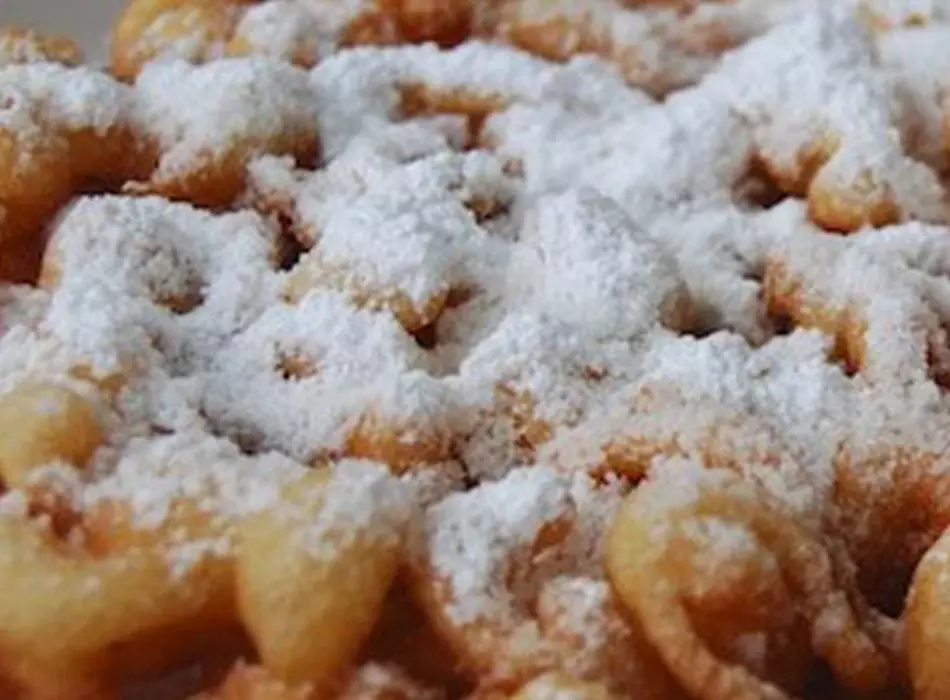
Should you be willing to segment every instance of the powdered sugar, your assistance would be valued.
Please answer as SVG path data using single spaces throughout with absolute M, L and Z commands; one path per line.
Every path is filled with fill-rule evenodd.
M 799 333 L 777 339 L 755 352 L 740 337 L 726 333 L 717 334 L 702 340 L 683 338 L 657 342 L 643 359 L 639 381 L 660 386 L 674 384 L 690 394 L 697 393 L 714 399 L 740 413 L 763 417 L 777 427 L 782 435 L 794 446 L 794 454 L 807 463 L 822 468 L 836 443 L 833 426 L 855 397 L 847 379 L 840 370 L 827 362 L 828 343 L 819 333 Z M 823 445 L 815 436 L 828 440 Z
M 133 529 L 150 530 L 165 526 L 175 509 L 192 506 L 217 523 L 211 528 L 225 531 L 238 517 L 262 511 L 278 504 L 282 487 L 307 473 L 295 462 L 275 454 L 250 457 L 241 454 L 234 444 L 199 431 L 183 431 L 171 436 L 134 439 L 126 446 L 118 462 L 85 490 L 82 496 L 88 508 L 100 502 L 113 501 L 128 505 Z
M 575 190 L 559 196 L 539 199 L 530 214 L 520 238 L 528 246 L 536 247 L 538 284 L 529 303 L 541 311 L 583 328 L 596 337 L 632 337 L 644 333 L 660 322 L 674 322 L 679 308 L 685 308 L 688 304 L 675 261 L 650 238 L 638 230 L 633 223 L 613 201 L 590 190 Z
M 565 659 L 568 670 L 581 677 L 589 676 L 602 661 L 607 651 L 607 647 L 623 629 L 620 619 L 611 617 L 612 592 L 606 581 L 580 576 L 562 576 L 551 579 L 544 587 L 539 600 L 540 615 L 544 618 L 549 616 L 555 618 L 547 623 L 554 623 L 556 634 L 564 636 L 569 645 L 579 647 Z
M 737 332 L 755 344 L 760 344 L 772 334 L 773 326 L 762 299 L 760 279 L 768 248 L 759 215 L 742 211 L 730 203 L 715 203 L 673 211 L 653 221 L 647 230 L 653 238 L 676 257 L 679 270 L 690 293 L 691 303 L 692 328 L 701 332 L 722 329 Z
M 159 198 L 102 197 L 79 200 L 62 218 L 54 229 L 43 272 L 49 281 L 57 284 L 52 306 L 67 302 L 72 294 L 88 295 L 101 286 L 114 304 L 122 304 L 127 313 L 137 318 L 138 326 L 181 372 L 205 366 L 223 341 L 247 325 L 277 298 L 279 281 L 272 269 L 276 247 L 276 233 L 263 221 L 248 212 L 215 217 L 184 204 L 171 204 Z
M 559 1 L 519 0 L 506 6 L 499 33 L 508 41 L 545 55 L 565 57 L 582 52 L 592 52 L 615 64 L 628 82 L 655 94 L 662 95 L 695 83 L 714 66 L 721 52 L 745 41 L 766 29 L 772 20 L 768 2 L 736 2 L 722 5 L 706 4 L 671 7 L 655 4 L 625 7 L 605 0 Z
M 716 93 L 753 125 L 756 142 L 763 156 L 778 169 L 800 180 L 802 164 L 816 151 L 825 153 L 827 162 L 816 177 L 821 186 L 836 191 L 855 185 L 864 177 L 892 190 L 905 216 L 942 220 L 946 218 L 943 191 L 932 171 L 904 156 L 896 124 L 895 103 L 884 75 L 877 66 L 872 42 L 858 22 L 843 8 L 830 8 L 805 12 L 801 19 L 783 26 L 724 59 L 721 68 L 705 82 L 705 88 Z
M 358 460 L 342 460 L 333 467 L 333 474 L 320 494 L 321 506 L 313 516 L 308 518 L 298 533 L 301 550 L 316 558 L 330 559 L 357 541 L 382 547 L 391 548 L 400 544 L 413 513 L 411 491 L 406 484 L 393 477 L 384 465 Z
M 395 693 L 402 697 L 414 700 L 437 700 L 442 696 L 438 690 L 421 687 L 417 681 L 406 674 L 402 668 L 395 664 L 386 664 L 370 661 L 362 664 L 354 671 L 346 687 L 339 696 L 345 700 L 383 700 Z
M 490 336 L 476 346 L 462 364 L 458 379 L 460 386 L 473 403 L 490 405 L 497 387 L 503 386 L 516 395 L 524 392 L 536 418 L 563 422 L 575 420 L 586 407 L 603 395 L 604 386 L 623 378 L 627 357 L 622 344 L 602 345 L 583 335 L 578 328 L 545 316 L 519 312 L 510 314 Z
M 851 0 L 859 9 L 869 15 L 876 24 L 886 27 L 895 27 L 925 24 L 933 20 L 945 21 L 948 17 L 947 7 L 939 0 Z
M 338 50 L 351 26 L 378 10 L 366 0 L 347 0 L 343 2 L 322 0 L 270 0 L 245 10 L 234 31 L 233 41 L 250 53 L 292 60 L 298 64 L 312 65 Z
M 902 130 L 909 150 L 940 171 L 947 167 L 943 144 L 943 125 L 945 109 L 945 94 L 948 83 L 946 78 L 948 66 L 941 48 L 950 36 L 950 29 L 944 23 L 930 26 L 908 28 L 883 33 L 877 40 L 877 49 L 883 66 L 890 71 L 897 86 L 898 96 L 904 104 Z
M 459 284 L 465 278 L 461 265 L 467 248 L 473 246 L 478 238 L 483 236 L 461 204 L 448 195 L 421 191 L 407 183 L 401 186 L 395 184 L 384 192 L 371 192 L 356 198 L 347 206 L 342 206 L 329 217 L 321 233 L 319 245 L 314 253 L 328 269 L 341 269 L 348 285 L 375 290 L 382 297 L 391 289 L 402 293 L 415 305 L 422 305 L 435 296 Z
M 350 139 L 362 130 L 372 128 L 395 113 L 400 103 L 400 87 L 422 86 L 438 95 L 454 95 L 498 110 L 513 102 L 564 101 L 574 109 L 600 110 L 608 104 L 617 111 L 643 105 L 648 99 L 624 86 L 615 73 L 604 65 L 586 58 L 574 59 L 565 66 L 555 66 L 507 47 L 478 42 L 469 42 L 451 50 L 441 51 L 434 45 L 392 48 L 362 48 L 339 53 L 320 63 L 313 71 L 313 80 L 322 105 L 321 131 L 328 155 L 337 155 Z
M 183 61 L 158 62 L 147 65 L 136 81 L 140 117 L 144 126 L 160 143 L 163 150 L 158 173 L 164 177 L 195 170 L 208 158 L 222 157 L 232 149 L 239 149 L 245 160 L 267 148 L 266 144 L 285 138 L 315 139 L 317 100 L 304 71 L 278 61 L 261 58 L 225 59 L 195 67 Z
M 210 49 L 203 24 L 181 42 L 197 61 L 224 51 L 268 55 L 195 64 L 163 60 L 147 66 L 133 89 L 91 71 L 49 66 L 0 68 L 0 125 L 14 133 L 20 159 L 33 146 L 65 148 L 73 131 L 108 135 L 116 125 L 138 126 L 159 151 L 158 178 L 204 181 L 223 162 L 250 190 L 215 213 L 153 197 L 83 196 L 52 224 L 40 291 L 0 287 L 0 395 L 31 378 L 63 383 L 101 402 L 106 439 L 87 470 L 59 495 L 86 513 L 128 508 L 131 529 L 162 537 L 172 576 L 185 577 L 198 560 L 234 556 L 235 524 L 261 513 L 280 519 L 302 552 L 324 560 L 359 542 L 395 548 L 412 525 L 408 581 L 439 630 L 450 630 L 466 670 L 511 686 L 555 666 L 586 678 L 615 644 L 611 584 L 603 579 L 604 535 L 627 491 L 647 487 L 654 498 L 636 514 L 696 544 L 697 577 L 682 588 L 698 594 L 721 579 L 723 565 L 763 548 L 746 529 L 714 519 L 671 521 L 669 512 L 689 512 L 709 488 L 738 483 L 749 507 L 765 502 L 820 535 L 840 507 L 838 473 L 899 449 L 943 455 L 950 420 L 943 389 L 950 374 L 950 248 L 936 168 L 944 165 L 941 67 L 913 43 L 940 44 L 943 27 L 903 28 L 875 35 L 856 19 L 850 2 L 737 2 L 619 10 L 613 3 L 511 3 L 500 35 L 514 41 L 518 25 L 574 17 L 554 48 L 566 61 L 559 65 L 488 40 L 444 50 L 431 45 L 339 49 L 363 11 L 391 11 L 350 1 L 275 0 L 237 9 Z M 828 204 L 894 203 L 897 212 L 880 218 L 858 216 L 847 237 L 831 236 L 810 222 Z M 905 24 L 925 3 L 877 4 L 887 23 Z M 778 206 L 739 187 L 759 178 L 791 198 Z M 741 659 L 756 673 L 766 639 L 743 637 Z M 29 517 L 31 504 L 17 492 L 0 499 L 5 517 Z M 682 86 L 658 103 L 626 82 Z M 869 468 L 862 478 L 886 495 L 895 471 Z M 184 516 L 191 507 L 200 515 L 196 532 Z M 475 17 L 491 36 L 497 18 Z M 860 225 L 906 220 L 874 231 Z M 353 460 L 369 453 L 390 465 Z M 574 55 L 581 47 L 611 59 Z
M 59 135 L 88 131 L 101 136 L 118 126 L 128 126 L 134 123 L 134 97 L 131 90 L 104 74 L 86 67 L 69 68 L 52 62 L 0 67 L 0 127 L 13 133 L 24 149 L 24 156 L 41 144 L 48 148 L 51 144 L 41 140 L 56 139 Z
M 348 304 L 344 297 L 313 292 L 295 306 L 279 305 L 271 307 L 245 331 L 238 335 L 217 357 L 208 379 L 205 409 L 216 424 L 255 445 L 280 449 L 305 462 L 325 451 L 339 449 L 351 422 L 385 395 L 378 388 L 424 365 L 422 353 L 404 331 L 387 315 L 358 310 Z M 384 404 L 383 415 L 392 413 Z M 399 396 L 405 401 L 411 394 Z
M 462 154 L 452 152 L 441 124 L 432 122 L 391 125 L 355 138 L 326 169 L 309 174 L 287 168 L 289 164 L 276 158 L 263 158 L 251 166 L 252 199 L 289 217 L 295 236 L 307 247 L 317 247 L 294 275 L 300 279 L 308 266 L 336 271 L 346 285 L 355 285 L 358 292 L 384 297 L 398 291 L 419 307 L 450 288 L 471 282 L 473 260 L 487 244 L 486 236 L 474 224 L 473 217 L 498 215 L 514 200 L 518 191 L 517 182 L 505 173 L 502 159 L 481 150 Z M 462 202 L 471 214 L 454 203 Z
M 121 288 L 104 279 L 92 286 L 80 277 L 63 279 L 52 298 L 49 310 L 38 329 L 41 335 L 52 336 L 74 359 L 74 363 L 86 365 L 94 377 L 103 378 L 135 371 L 141 367 L 159 363 L 161 355 L 152 343 L 153 334 L 161 333 L 160 325 L 165 319 L 155 316 L 153 306 L 143 300 L 124 296 Z
M 705 90 L 695 89 L 676 94 L 662 106 L 650 106 L 629 110 L 621 116 L 610 112 L 591 115 L 576 115 L 560 107 L 544 104 L 537 108 L 526 107 L 510 110 L 489 122 L 486 130 L 501 152 L 524 163 L 527 183 L 531 190 L 559 190 L 571 184 L 582 184 L 620 202 L 637 223 L 642 225 L 662 212 L 697 200 L 728 199 L 731 186 L 745 170 L 749 155 L 749 144 L 739 121 Z M 650 139 L 639 138 L 642 133 L 650 133 Z
M 0 339 L 7 330 L 19 326 L 36 327 L 48 308 L 49 296 L 46 291 L 25 285 L 0 285 Z
M 292 0 L 273 0 L 249 8 L 243 15 L 235 28 L 234 39 L 244 49 L 256 55 L 268 56 L 276 59 L 295 60 L 304 64 L 315 64 L 322 51 L 327 52 L 326 41 L 320 34 L 321 27 L 317 17 L 300 4 Z
M 619 502 L 619 494 L 609 487 L 597 488 L 584 476 L 564 478 L 543 465 L 513 471 L 497 482 L 485 483 L 470 492 L 453 494 L 428 508 L 414 535 L 414 564 L 433 585 L 440 607 L 476 655 L 491 655 L 492 646 L 507 648 L 511 656 L 499 664 L 499 672 L 507 663 L 517 668 L 519 656 L 549 653 L 539 638 L 542 633 L 531 619 L 530 609 L 540 594 L 538 616 L 562 618 L 552 584 L 562 575 L 599 578 L 603 530 Z M 547 619 L 546 631 L 556 635 L 555 626 L 564 628 L 566 620 Z M 583 634 L 590 626 L 576 625 L 569 633 Z M 603 599 L 595 595 L 594 607 L 602 605 Z M 542 655 L 533 662 L 543 666 Z M 604 631 L 594 628 L 593 636 Z
M 171 11 L 155 13 L 151 22 L 145 25 L 126 49 L 130 58 L 139 61 L 147 59 L 154 61 L 172 61 L 177 60 L 198 61 L 223 56 L 225 48 L 225 39 L 222 24 L 226 27 L 234 9 L 222 6 L 208 12 L 206 8 L 185 5 Z
M 560 519 L 572 517 L 574 509 L 565 483 L 552 472 L 539 467 L 512 472 L 506 479 L 492 484 L 486 484 L 471 492 L 452 495 L 428 510 L 418 546 L 420 556 L 425 557 L 434 575 L 444 580 L 449 588 L 449 613 L 460 623 L 473 622 L 486 615 L 492 617 L 505 616 L 507 607 L 518 604 L 506 583 L 510 576 L 530 576 L 529 571 L 519 571 L 527 562 L 543 527 L 552 525 Z
M 844 240 L 820 234 L 809 238 L 794 237 L 776 248 L 775 253 L 785 274 L 797 282 L 799 298 L 797 302 L 804 308 L 823 308 L 830 332 L 860 334 L 864 347 L 861 371 L 869 380 L 902 383 L 926 380 L 930 370 L 928 366 L 928 349 L 939 329 L 939 321 L 926 304 L 926 292 L 920 280 L 889 259 L 872 255 Z M 848 331 L 848 326 L 862 329 Z

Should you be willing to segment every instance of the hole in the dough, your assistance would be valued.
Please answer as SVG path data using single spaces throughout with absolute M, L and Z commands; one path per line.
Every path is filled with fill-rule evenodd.
M 400 113 L 406 118 L 447 114 L 460 115 L 466 117 L 468 124 L 468 139 L 467 148 L 476 148 L 481 142 L 481 137 L 484 125 L 489 116 L 505 107 L 505 102 L 499 96 L 481 95 L 462 89 L 440 91 L 419 83 L 407 83 L 400 86 Z
M 817 659 L 809 673 L 801 692 L 801 697 L 816 698 L 830 698 L 837 697 L 840 690 L 836 682 L 834 674 L 826 662 Z
M 477 223 L 482 224 L 492 220 L 507 213 L 508 209 L 506 204 L 498 200 L 486 198 L 473 197 L 466 202 L 466 206 L 474 216 Z
M 946 323 L 942 323 L 940 331 L 936 338 L 931 339 L 927 351 L 927 360 L 930 377 L 938 387 L 945 391 L 950 390 L 950 329 Z
M 821 331 L 833 338 L 833 344 L 827 358 L 829 362 L 837 364 L 847 377 L 853 377 L 859 372 L 863 364 L 863 344 L 864 328 L 849 321 L 838 319 L 833 324 L 827 323 L 804 324 L 798 323 L 788 309 L 773 305 L 768 311 L 768 316 L 772 337 L 791 335 L 799 326 Z
M 260 454 L 263 450 L 263 442 L 260 436 L 253 435 L 246 433 L 239 433 L 235 434 L 230 432 L 212 431 L 218 437 L 225 437 L 231 440 L 238 448 L 243 455 L 248 456 L 254 456 Z
M 279 372 L 282 378 L 287 381 L 297 381 L 313 377 L 319 373 L 319 367 L 317 363 L 310 358 L 299 352 L 279 352 L 275 369 Z
M 204 302 L 205 284 L 200 263 L 174 245 L 164 245 L 159 242 L 147 242 L 143 251 L 141 264 L 144 269 L 152 271 L 145 279 L 150 298 L 154 303 L 167 309 L 174 314 L 181 315 L 188 314 Z
M 204 300 L 204 294 L 199 290 L 190 290 L 180 294 L 160 295 L 156 297 L 156 302 L 176 315 L 184 315 L 189 313 L 202 304 Z
M 694 337 L 698 339 L 703 339 L 722 331 L 727 330 L 732 330 L 722 320 L 715 309 L 698 303 L 690 323 L 676 328 L 676 332 L 682 335 Z
M 607 368 L 603 366 L 593 365 L 585 365 L 582 369 L 581 373 L 583 378 L 588 381 L 597 382 L 602 381 L 608 377 L 609 372 Z
M 510 158 L 503 163 L 502 172 L 509 177 L 522 179 L 527 175 L 523 160 L 512 158 Z
M 768 293 L 770 284 L 767 280 L 763 286 L 765 293 L 765 307 L 772 337 L 792 334 L 799 327 L 821 332 L 832 340 L 832 346 L 827 357 L 828 361 L 837 364 L 847 377 L 853 377 L 863 368 L 866 349 L 865 342 L 866 326 L 851 310 L 843 309 L 809 307 L 798 300 L 798 291 L 777 289 L 772 283 L 772 294 Z
M 713 304 L 702 298 L 700 294 L 691 291 L 687 294 L 681 295 L 665 308 L 661 316 L 661 321 L 664 327 L 679 335 L 702 339 L 723 331 L 738 332 L 723 316 L 722 311 Z
M 152 437 L 159 437 L 170 436 L 176 433 L 174 428 L 164 425 L 154 423 L 150 423 L 149 429 Z
M 796 325 L 791 315 L 781 310 L 780 312 L 770 313 L 768 318 L 770 322 L 770 330 L 773 336 L 783 336 L 790 335 L 795 329 Z
M 879 579 L 861 587 L 869 603 L 876 609 L 885 615 L 894 619 L 899 619 L 904 611 L 907 595 L 912 583 L 914 568 L 900 566 L 901 570 L 888 571 L 886 576 L 875 578 Z
M 76 196 L 90 196 L 113 195 L 121 194 L 126 183 L 124 179 L 119 178 L 97 177 L 89 176 L 78 182 L 74 194 Z
M 930 372 L 930 376 L 933 382 L 944 392 L 950 391 L 950 367 L 943 365 L 937 366 L 931 365 Z
M 784 314 L 771 307 L 766 288 L 766 269 L 764 261 L 751 259 L 733 250 L 722 264 L 733 273 L 735 282 L 745 291 L 750 291 L 755 297 L 748 302 L 749 309 L 743 306 L 741 316 L 721 305 L 722 301 L 706 299 L 700 283 L 699 289 L 691 285 L 700 280 L 690 280 L 689 291 L 663 320 L 665 328 L 678 334 L 702 339 L 723 332 L 741 335 L 752 347 L 759 347 L 775 336 L 789 334 L 793 329 L 791 320 Z M 749 319 L 749 310 L 755 315 L 754 319 Z
M 336 447 L 317 446 L 312 448 L 309 454 L 303 461 L 303 463 L 313 469 L 327 468 L 346 457 L 344 450 Z
M 840 355 L 836 353 L 832 355 L 831 359 L 839 365 L 847 377 L 854 377 L 861 368 L 853 361 L 853 359 L 846 355 Z
M 733 187 L 732 195 L 734 203 L 741 208 L 752 210 L 763 210 L 772 208 L 788 198 L 787 193 L 783 191 L 769 174 L 763 164 L 757 159 L 753 159 L 744 175 Z
M 394 664 L 411 678 L 427 686 L 443 688 L 447 699 L 470 697 L 474 689 L 471 682 L 461 671 L 459 660 L 449 645 L 446 645 L 429 618 L 420 606 L 406 581 L 401 576 L 393 583 L 373 632 L 367 642 L 361 655 L 361 661 L 371 661 Z
M 208 412 L 206 405 L 198 408 L 198 414 L 210 435 L 217 438 L 233 443 L 242 455 L 250 457 L 256 456 L 266 451 L 275 451 L 277 448 L 267 444 L 262 434 L 249 426 L 235 426 L 219 419 L 213 412 Z
M 284 271 L 288 271 L 294 268 L 306 250 L 294 236 L 285 233 L 279 237 L 277 249 L 275 252 L 275 261 L 278 269 Z M 284 232 L 288 231 L 289 226 L 283 228 Z
M 455 285 L 450 288 L 445 303 L 446 309 L 458 309 L 474 299 L 480 291 L 473 286 L 467 285 Z
M 413 332 L 413 336 L 419 346 L 426 350 L 432 350 L 438 345 L 438 326 L 437 322 L 433 322 Z
M 177 650 L 175 664 L 172 668 L 162 668 L 123 683 L 118 691 L 117 700 L 169 700 L 187 697 L 203 697 L 224 681 L 230 671 L 240 665 L 253 665 L 260 662 L 246 633 L 238 629 L 225 628 L 221 629 L 209 629 L 198 634 L 182 634 Z M 132 640 L 116 649 L 116 653 L 134 654 L 136 649 L 147 648 L 148 640 Z
M 474 476 L 471 469 L 466 462 L 462 455 L 460 455 L 456 458 L 460 465 L 462 472 L 462 483 L 463 489 L 467 491 L 476 488 L 480 483 L 478 478 Z

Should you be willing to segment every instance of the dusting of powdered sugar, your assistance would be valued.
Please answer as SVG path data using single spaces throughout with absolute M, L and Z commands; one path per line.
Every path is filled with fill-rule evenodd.
M 244 328 L 278 297 L 279 280 L 273 268 L 276 248 L 276 233 L 265 221 L 248 212 L 214 216 L 185 204 L 174 204 L 157 197 L 142 198 L 105 196 L 82 199 L 73 205 L 54 228 L 45 264 L 47 273 L 57 281 L 54 304 L 77 287 L 87 290 L 106 285 L 116 300 L 141 311 L 143 326 L 179 373 L 205 367 L 222 342 Z
M 310 515 L 306 498 L 299 515 L 291 505 L 279 517 L 289 518 L 292 522 L 304 516 L 295 535 L 301 551 L 316 559 L 327 560 L 339 555 L 357 542 L 376 547 L 393 548 L 401 543 L 413 514 L 413 494 L 410 486 L 392 476 L 385 465 L 361 460 L 342 460 L 333 466 L 332 474 L 319 494 L 320 505 L 315 514 Z
M 135 103 L 133 91 L 104 73 L 85 67 L 69 67 L 46 62 L 0 67 L 0 113 L 3 125 L 19 109 L 25 115 L 29 113 L 40 118 L 46 125 L 75 132 L 87 130 L 103 135 L 116 125 L 126 125 L 132 122 Z
M 131 529 L 166 535 L 170 574 L 179 578 L 204 557 L 234 557 L 237 524 L 250 516 L 278 517 L 300 551 L 324 561 L 365 543 L 396 552 L 408 536 L 407 576 L 425 589 L 441 620 L 467 641 L 489 639 L 493 658 L 560 653 L 570 673 L 588 674 L 620 628 L 604 569 L 604 536 L 629 490 L 641 489 L 634 514 L 660 545 L 675 530 L 698 546 L 692 593 L 714 584 L 729 559 L 762 549 L 750 531 L 725 520 L 685 517 L 713 490 L 755 508 L 768 501 L 814 532 L 826 527 L 841 466 L 862 466 L 860 481 L 887 495 L 895 470 L 863 468 L 903 449 L 943 455 L 950 422 L 944 387 L 950 374 L 950 247 L 944 209 L 945 60 L 930 55 L 946 36 L 942 8 L 918 0 L 756 1 L 620 9 L 604 0 L 525 2 L 483 22 L 485 39 L 442 50 L 434 44 L 343 49 L 352 22 L 379 9 L 361 0 L 271 0 L 233 11 L 235 34 L 209 49 L 203 26 L 171 48 L 206 64 L 164 60 L 147 65 L 132 88 L 96 71 L 43 64 L 0 68 L 0 129 L 13 135 L 23 165 L 39 149 L 67 149 L 75 135 L 130 126 L 158 147 L 158 177 L 205 176 L 206 165 L 233 165 L 249 187 L 227 213 L 153 197 L 81 196 L 52 223 L 39 288 L 0 286 L 0 397 L 31 379 L 69 387 L 98 406 L 106 439 L 81 475 L 53 462 L 36 477 L 77 511 L 128 507 Z M 831 236 L 813 223 L 815 202 L 883 194 L 896 205 L 899 224 Z M 525 26 L 563 17 L 588 22 L 564 34 L 560 64 L 505 45 Z M 439 454 L 399 468 L 353 458 L 360 441 Z M 29 518 L 31 503 L 15 490 L 0 498 L 3 517 Z M 760 177 L 787 199 L 759 202 L 742 186 Z M 761 638 L 736 641 L 752 671 L 762 656 Z M 175 518 L 192 506 L 209 530 L 197 536 Z M 557 647 L 556 633 L 584 641 L 589 652 Z M 298 162 L 290 153 L 319 151 L 323 162 Z M 424 320 L 406 323 L 399 301 Z M 152 25 L 146 43 L 170 27 Z M 251 57 L 216 59 L 229 50 Z
M 559 195 L 538 199 L 527 217 L 519 240 L 533 251 L 529 265 L 537 269 L 537 282 L 529 304 L 550 315 L 576 325 L 597 338 L 638 336 L 674 315 L 677 307 L 686 304 L 685 291 L 675 260 L 634 224 L 614 201 L 588 189 L 578 189 Z
M 140 120 L 144 127 L 161 145 L 162 153 L 158 172 L 164 177 L 195 170 L 209 157 L 220 157 L 232 149 L 240 149 L 245 160 L 260 153 L 269 143 L 295 135 L 302 140 L 316 140 L 317 100 L 306 72 L 283 62 L 260 57 L 221 59 L 198 67 L 181 60 L 148 63 L 136 80 L 135 88 Z
M 205 410 L 215 424 L 242 439 L 261 446 L 282 450 L 305 462 L 324 450 L 338 449 L 351 422 L 384 397 L 379 387 L 425 365 L 422 352 L 390 315 L 355 309 L 342 296 L 313 292 L 296 305 L 280 304 L 271 307 L 218 354 L 207 380 Z M 405 410 L 418 402 L 403 402 Z

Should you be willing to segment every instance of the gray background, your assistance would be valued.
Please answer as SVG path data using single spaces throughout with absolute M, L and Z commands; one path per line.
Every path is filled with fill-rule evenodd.
M 49 32 L 65 34 L 81 42 L 90 61 L 102 61 L 107 57 L 109 32 L 116 18 L 128 0 L 0 0 L 0 25 L 17 24 Z

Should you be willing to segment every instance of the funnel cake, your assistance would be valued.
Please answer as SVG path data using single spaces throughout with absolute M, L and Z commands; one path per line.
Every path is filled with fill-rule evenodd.
M 38 37 L 7 35 L 7 42 L 34 42 L 33 50 L 23 50 L 11 46 L 10 60 L 0 59 L 0 157 L 5 175 L 0 179 L 0 210 L 3 220 L 3 232 L 0 236 L 0 278 L 23 282 L 35 278 L 44 243 L 44 228 L 68 200 L 83 188 L 114 187 L 138 173 L 147 172 L 147 158 L 135 114 L 135 99 L 130 90 L 102 73 L 86 67 L 50 62 L 61 59 L 54 45 L 44 46 Z
M 137 77 L 136 84 L 142 128 L 158 150 L 157 163 L 147 182 L 129 184 L 130 191 L 156 193 L 173 200 L 187 200 L 206 207 L 227 207 L 245 187 L 244 176 L 246 163 L 260 154 L 290 155 L 303 165 L 313 165 L 320 154 L 319 134 L 316 129 L 316 104 L 305 72 L 280 62 L 259 58 L 231 59 L 196 67 L 182 61 L 151 64 Z M 186 103 L 192 106 L 190 112 L 180 109 L 182 95 L 189 93 Z M 228 122 L 225 117 L 229 114 L 242 114 L 240 122 Z
M 6 700 L 726 700 L 839 700 L 844 697 L 945 699 L 946 530 L 950 523 L 950 254 L 946 40 L 950 35 L 946 3 L 911 0 L 584 0 L 577 2 L 526 0 L 133 0 L 116 23 L 109 72 L 86 65 L 72 42 L 15 28 L 0 32 L 0 205 L 0 585 L 0 695 Z

